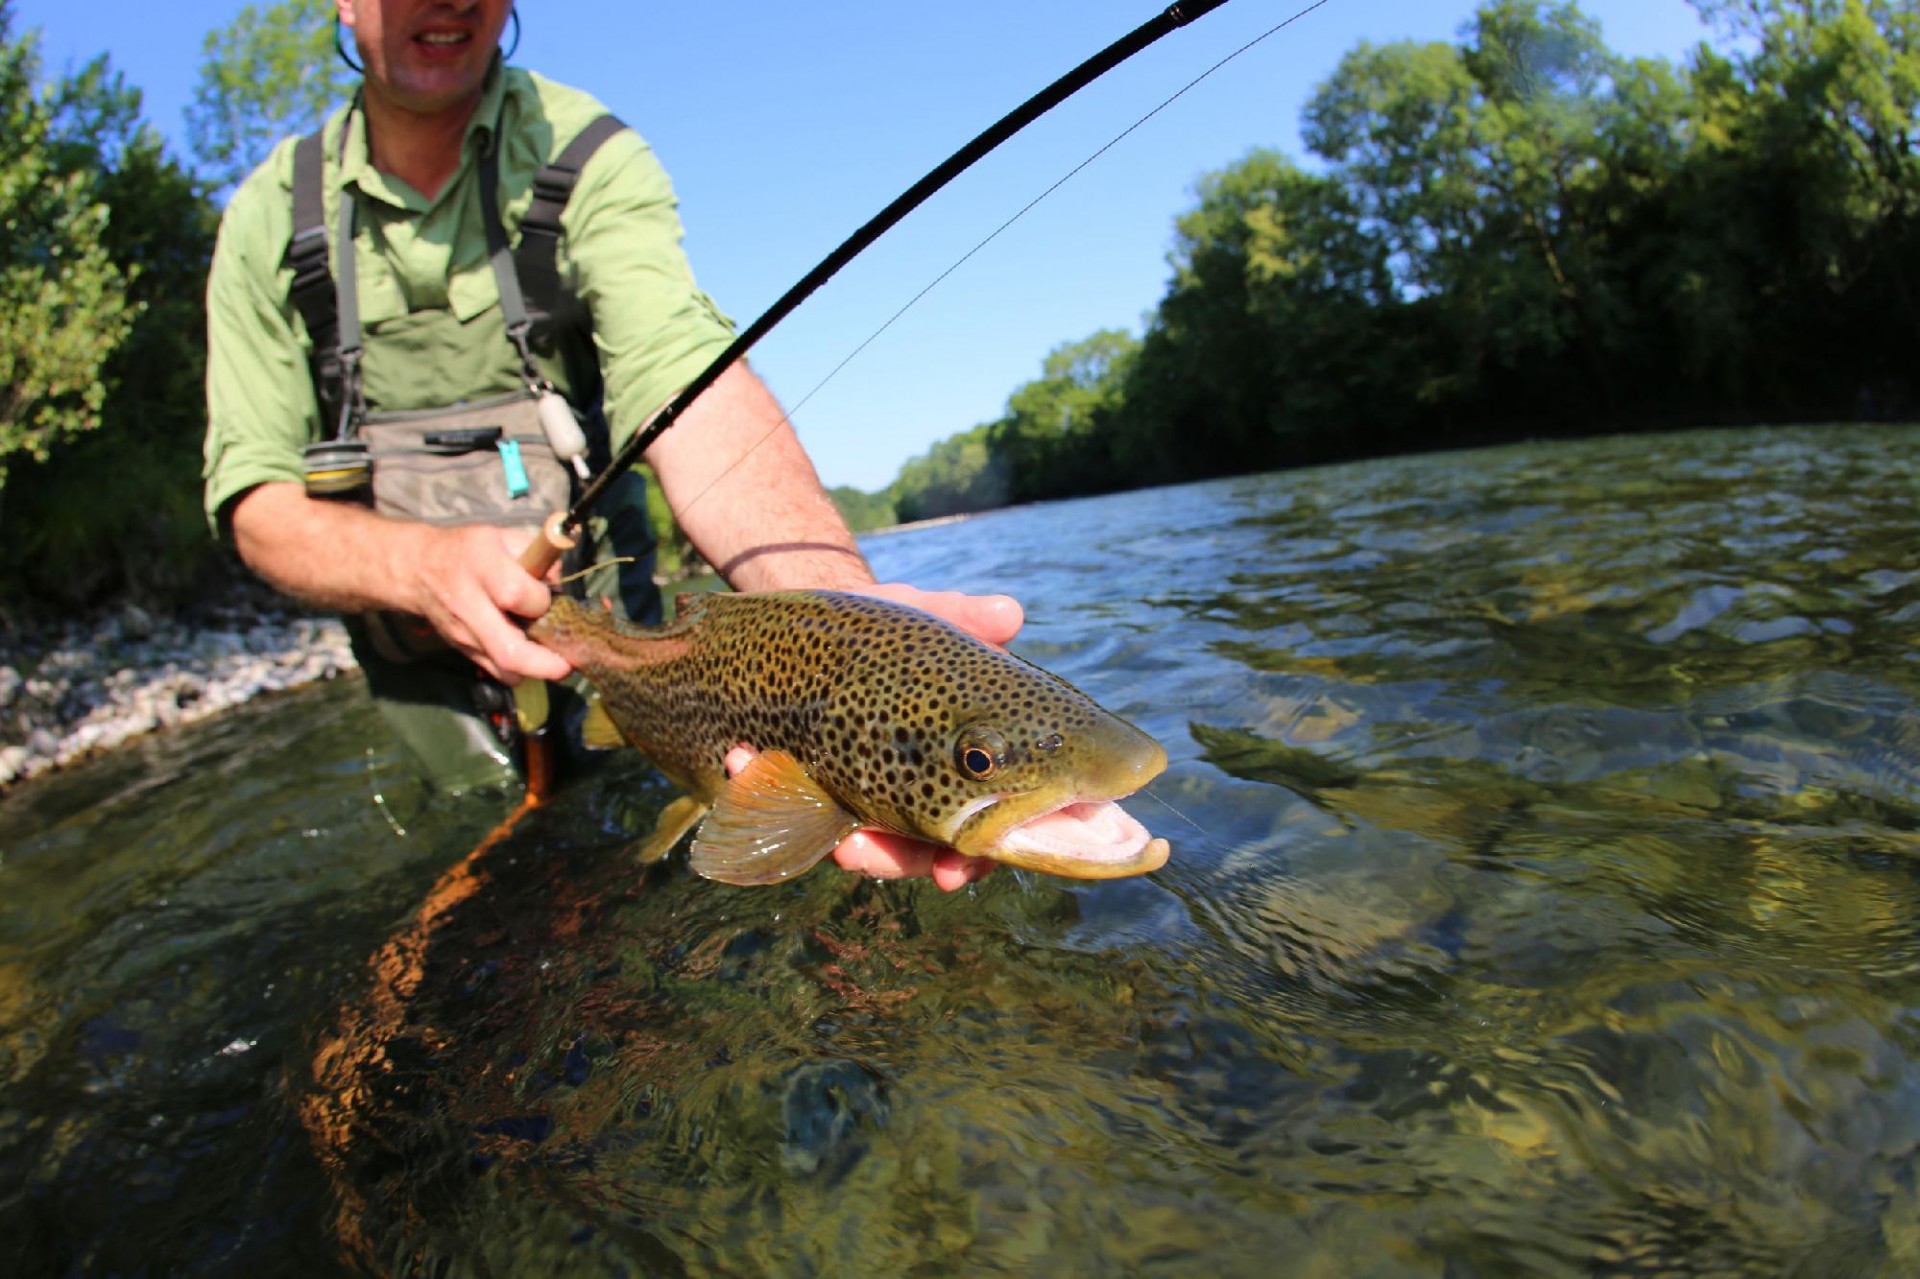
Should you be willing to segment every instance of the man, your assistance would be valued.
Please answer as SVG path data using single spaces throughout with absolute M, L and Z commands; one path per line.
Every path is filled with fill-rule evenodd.
M 356 103 L 335 113 L 324 135 L 327 209 L 345 193 L 357 233 L 349 251 L 334 238 L 333 270 L 355 273 L 366 336 L 366 397 L 379 410 L 417 410 L 471 400 L 517 377 L 490 272 L 479 191 L 482 154 L 499 168 L 503 224 L 518 225 L 532 175 L 599 108 L 585 95 L 498 64 L 495 49 L 511 12 L 511 0 L 335 0 L 365 67 Z M 424 618 L 445 643 L 500 683 L 566 678 L 569 664 L 525 636 L 523 624 L 545 612 L 552 589 L 517 563 L 528 532 L 481 525 L 449 527 L 389 518 L 364 505 L 308 495 L 300 450 L 325 432 L 308 363 L 312 343 L 288 299 L 293 147 L 286 143 L 240 187 L 225 214 L 209 284 L 207 491 L 208 512 L 254 572 L 291 596 L 352 615 L 381 610 Z M 772 396 L 744 365 L 733 366 L 647 454 L 681 529 L 737 590 L 812 588 L 874 590 L 938 613 L 994 643 L 1018 631 L 1021 612 L 1014 600 L 879 587 Z M 582 170 L 565 218 L 567 266 L 592 317 L 591 340 L 615 445 L 629 435 L 722 348 L 731 336 L 686 269 L 670 187 L 643 142 L 626 132 L 604 143 Z M 856 832 L 835 854 L 843 867 L 879 877 L 929 874 L 947 890 L 979 877 L 987 864 L 878 832 Z M 541 366 L 558 383 L 569 376 L 558 360 Z

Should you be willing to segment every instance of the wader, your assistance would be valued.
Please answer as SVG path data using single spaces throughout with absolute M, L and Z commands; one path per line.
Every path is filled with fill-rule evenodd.
M 581 168 L 604 141 L 625 127 L 610 115 L 595 119 L 537 174 L 518 245 L 510 248 L 498 213 L 497 127 L 481 163 L 481 196 L 501 319 L 519 369 L 520 387 L 439 408 L 378 412 L 369 405 L 362 379 L 363 344 L 353 263 L 356 198 L 351 186 L 342 190 L 338 216 L 338 278 L 329 271 L 321 131 L 298 142 L 294 159 L 294 229 L 285 260 L 294 273 L 289 299 L 302 316 L 311 340 L 311 369 L 323 421 L 335 423 L 332 436 L 307 446 L 307 485 L 310 495 L 368 503 L 383 514 L 445 526 L 483 524 L 534 529 L 552 512 L 567 508 L 588 474 L 609 464 L 610 448 L 586 309 L 558 277 L 557 252 L 562 215 Z M 450 790 L 512 782 L 524 765 L 523 734 L 561 734 L 566 719 L 578 720 L 578 695 L 563 687 L 546 696 L 520 695 L 489 679 L 415 616 L 382 612 L 346 618 L 353 649 L 384 718 L 435 785 Z M 655 547 L 643 477 L 630 470 L 611 486 L 584 527 L 580 546 L 561 563 L 563 576 L 600 564 L 564 590 L 610 604 L 636 622 L 658 622 L 661 602 L 652 577 Z M 401 316 L 410 340 L 454 352 L 474 341 L 450 308 Z M 565 401 L 535 365 L 535 352 L 563 357 L 572 395 Z

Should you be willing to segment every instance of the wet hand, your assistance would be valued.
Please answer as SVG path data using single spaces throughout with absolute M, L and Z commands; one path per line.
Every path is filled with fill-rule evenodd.
M 944 891 L 950 892 L 984 878 L 997 865 L 989 859 L 969 856 L 950 848 L 874 829 L 862 829 L 856 831 L 838 846 L 832 856 L 843 869 L 875 879 L 895 879 L 929 877 Z
M 905 604 L 940 617 L 990 644 L 1003 647 L 1016 636 L 1024 622 L 1024 610 L 1017 600 L 1004 594 L 970 595 L 955 591 L 929 591 L 901 583 L 886 583 L 858 589 L 858 593 L 867 594 Z
M 523 678 L 562 679 L 572 670 L 565 659 L 526 637 L 523 623 L 544 614 L 552 597 L 548 586 L 525 571 L 516 558 L 532 536 L 526 531 L 476 526 L 446 529 L 425 529 L 424 545 L 413 560 L 415 609 L 441 636 L 491 676 L 511 685 Z

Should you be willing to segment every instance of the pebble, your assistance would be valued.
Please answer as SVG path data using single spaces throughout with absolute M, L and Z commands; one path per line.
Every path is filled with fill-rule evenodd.
M 0 638 L 0 789 L 113 748 L 146 733 L 199 720 L 263 694 L 356 670 L 344 628 L 337 619 L 312 617 L 254 591 L 246 590 L 214 611 L 217 619 L 196 626 L 125 603 L 86 622 Z

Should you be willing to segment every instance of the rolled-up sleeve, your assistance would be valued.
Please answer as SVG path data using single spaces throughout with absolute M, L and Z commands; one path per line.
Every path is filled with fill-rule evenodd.
M 575 272 L 579 294 L 591 309 L 594 337 L 606 386 L 606 407 L 616 446 L 629 438 L 647 418 L 703 370 L 733 338 L 732 324 L 698 287 L 681 246 L 682 228 L 671 183 L 648 145 L 628 131 L 611 138 L 588 163 L 564 215 L 567 266 Z
M 308 369 L 305 344 L 286 298 L 287 281 L 281 263 L 292 214 L 269 207 L 270 201 L 290 198 L 265 171 L 238 191 L 222 219 L 207 288 L 208 359 L 206 376 L 207 426 L 204 449 L 203 499 L 208 521 L 219 536 L 226 508 L 240 495 L 264 482 L 303 479 L 302 448 L 316 430 L 318 411 Z

